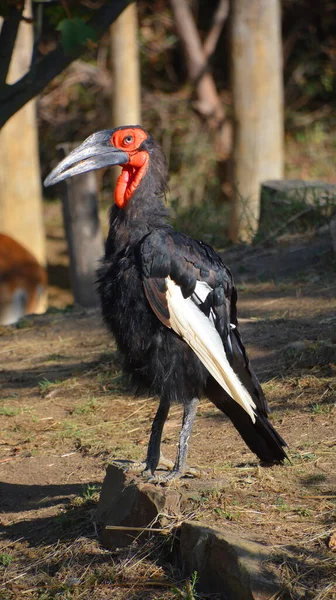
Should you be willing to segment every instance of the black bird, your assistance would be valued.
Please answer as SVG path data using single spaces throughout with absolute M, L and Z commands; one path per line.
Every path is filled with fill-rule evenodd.
M 160 403 L 153 422 L 144 470 L 147 476 L 154 476 L 159 461 L 162 431 L 172 402 L 183 402 L 184 412 L 176 460 L 172 471 L 165 479 L 181 476 L 186 468 L 188 445 L 199 397 L 204 394 L 229 417 L 248 446 L 264 463 L 280 463 L 287 457 L 283 447 L 287 445 L 268 420 L 269 409 L 263 392 L 250 363 L 238 329 L 237 314 L 237 294 L 230 271 L 210 246 L 173 230 L 168 221 L 168 212 L 163 201 L 167 185 L 167 166 L 163 152 L 152 136 L 139 126 L 126 126 L 93 134 L 63 160 L 46 179 L 45 185 L 52 185 L 70 176 L 112 165 L 123 166 L 115 188 L 115 204 L 110 211 L 110 226 L 103 263 L 98 272 L 99 288 L 103 317 L 114 336 L 124 359 L 124 368 L 130 375 L 138 391 L 160 397 Z

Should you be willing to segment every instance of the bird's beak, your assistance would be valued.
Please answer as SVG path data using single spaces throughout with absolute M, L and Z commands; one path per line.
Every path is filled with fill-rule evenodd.
M 94 134 L 89 137 L 77 148 L 59 163 L 47 177 L 44 182 L 45 187 L 53 185 L 69 177 L 86 172 L 114 165 L 123 165 L 130 161 L 127 153 L 113 146 L 110 141 L 114 130 L 105 130 Z

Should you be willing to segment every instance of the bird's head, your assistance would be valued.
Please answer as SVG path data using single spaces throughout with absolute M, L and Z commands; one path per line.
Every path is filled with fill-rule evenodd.
M 69 177 L 105 167 L 116 165 L 123 166 L 117 181 L 115 191 L 115 202 L 119 208 L 125 208 L 128 202 L 139 188 L 140 184 L 144 185 L 146 180 L 152 192 L 157 195 L 164 193 L 166 186 L 167 171 L 165 158 L 160 148 L 151 135 L 139 126 L 124 126 L 111 130 L 106 130 L 95 133 L 87 138 L 81 145 L 74 150 L 55 167 L 45 180 L 44 185 L 48 187 L 57 183 Z

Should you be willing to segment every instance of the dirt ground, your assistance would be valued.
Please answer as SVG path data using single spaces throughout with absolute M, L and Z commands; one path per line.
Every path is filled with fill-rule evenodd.
M 157 556 L 146 555 L 138 548 L 112 553 L 99 546 L 94 523 L 94 511 L 106 464 L 113 458 L 138 459 L 144 457 L 152 419 L 157 405 L 155 399 L 134 398 L 128 393 L 113 339 L 106 332 L 98 313 L 63 308 L 73 300 L 62 276 L 67 267 L 65 258 L 52 266 L 51 301 L 62 308 L 51 309 L 46 315 L 26 318 L 16 326 L 0 328 L 0 470 L 1 537 L 0 548 L 0 599 L 28 598 L 147 599 L 194 598 L 176 570 L 169 570 Z M 214 485 L 197 498 L 192 516 L 211 526 L 223 527 L 270 546 L 270 559 L 282 583 L 277 598 L 328 600 L 336 597 L 335 551 L 336 547 L 336 380 L 336 291 L 335 262 L 327 234 L 318 236 L 287 240 L 276 248 L 234 249 L 226 253 L 225 260 L 232 268 L 238 282 L 240 323 L 243 337 L 272 409 L 272 422 L 288 443 L 290 461 L 283 466 L 261 467 L 227 419 L 206 399 L 201 401 L 190 445 L 189 464 L 199 468 L 204 479 L 213 480 Z M 174 405 L 164 431 L 163 450 L 167 457 L 174 458 L 181 417 L 180 407 Z M 62 248 L 61 235 L 54 227 L 49 252 L 53 243 Z M 61 294 L 58 279 L 63 282 Z

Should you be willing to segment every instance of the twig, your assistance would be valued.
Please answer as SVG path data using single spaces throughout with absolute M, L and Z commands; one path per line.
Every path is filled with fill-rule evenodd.
M 316 570 L 316 566 L 313 567 L 305 571 L 299 575 L 290 580 L 286 585 L 281 588 L 267 600 L 279 600 L 284 592 L 288 590 L 289 586 L 292 586 L 293 583 L 295 583 L 303 577 L 307 575 L 309 573 L 315 570 Z M 320 562 L 327 562 L 332 560 L 328 558 Z
M 114 585 L 116 588 L 121 587 L 129 588 L 130 587 L 140 587 L 146 589 L 146 587 L 167 587 L 171 588 L 172 584 L 171 583 L 159 582 L 152 581 L 150 582 L 115 582 Z
M 302 496 L 299 498 L 304 499 L 331 499 L 336 498 L 336 495 L 309 495 L 307 496 Z
M 122 526 L 118 526 L 109 525 L 105 526 L 106 531 L 107 530 L 126 531 L 150 532 L 167 533 L 163 529 L 159 528 L 142 527 Z
M 72 17 L 71 13 L 67 0 L 61 0 L 61 3 L 66 14 L 68 19 L 72 19 Z
M 217 8 L 214 14 L 211 28 L 207 35 L 203 45 L 203 49 L 204 55 L 208 61 L 214 52 L 225 22 L 228 16 L 229 12 L 229 0 L 219 0 Z
M 21 537 L 15 540 L 13 540 L 9 542 L 3 546 L 0 547 L 0 552 L 2 552 L 8 547 L 25 539 L 24 536 L 21 536 Z
M 27 572 L 23 572 L 25 573 L 22 573 L 9 580 L 5 581 L 2 585 L 1 583 L 0 589 L 5 589 L 9 583 L 10 583 L 18 579 L 27 575 Z
M 0 460 L 0 463 L 3 463 L 11 461 L 15 459 L 16 458 L 18 457 L 16 456 L 12 457 L 10 457 L 3 459 Z

